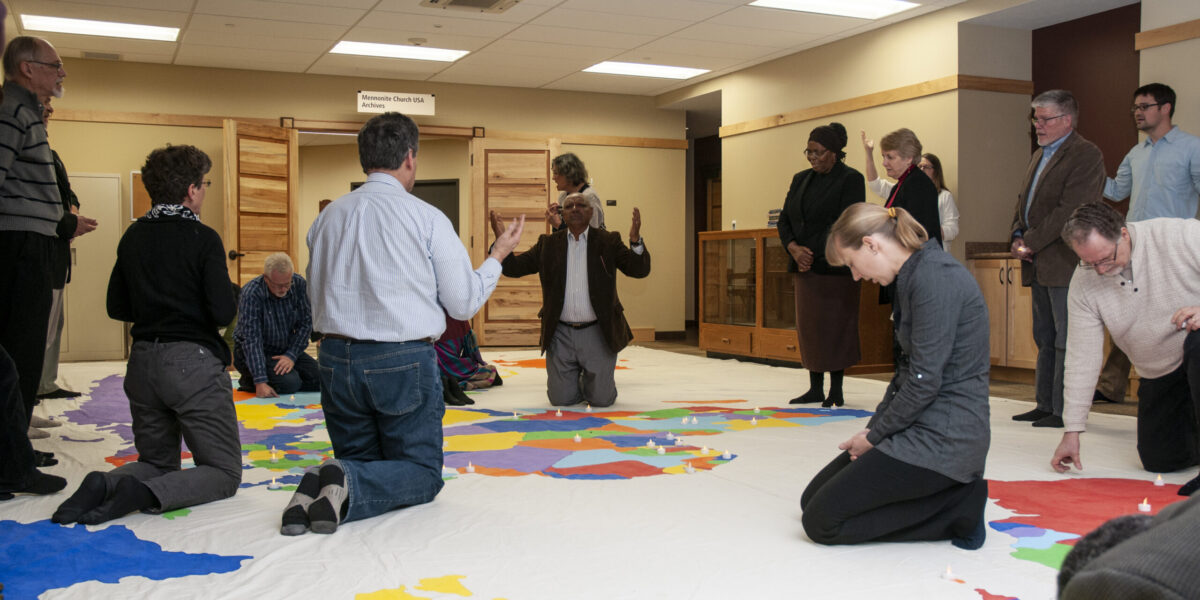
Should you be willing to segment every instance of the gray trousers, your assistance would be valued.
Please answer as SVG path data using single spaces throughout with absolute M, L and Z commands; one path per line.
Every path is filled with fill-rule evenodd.
M 58 389 L 56 382 L 58 375 L 61 340 L 61 336 L 65 321 L 64 298 L 64 287 L 52 290 L 52 303 L 47 335 L 47 340 L 41 380 L 38 389 L 38 395 L 52 393 Z
M 110 490 L 118 477 L 131 476 L 144 483 L 159 501 L 162 512 L 230 497 L 236 493 L 242 477 L 242 455 L 230 378 L 222 363 L 210 350 L 192 342 L 159 342 L 137 341 L 134 345 L 129 359 L 124 388 L 130 402 L 135 446 L 139 454 L 138 461 L 125 464 L 107 474 Z M 181 438 L 193 456 L 194 468 L 181 469 Z
M 614 378 L 617 355 L 610 350 L 598 326 L 576 329 L 559 324 L 547 352 L 548 397 L 553 406 L 567 406 L 582 403 L 600 407 L 612 406 L 617 396 Z

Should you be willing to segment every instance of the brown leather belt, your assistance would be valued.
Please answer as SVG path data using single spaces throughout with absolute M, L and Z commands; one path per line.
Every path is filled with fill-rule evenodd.
M 586 329 L 587 328 L 597 324 L 599 322 L 596 320 L 592 320 L 594 321 L 583 323 L 573 323 L 560 321 L 560 324 L 564 325 L 576 330 Z

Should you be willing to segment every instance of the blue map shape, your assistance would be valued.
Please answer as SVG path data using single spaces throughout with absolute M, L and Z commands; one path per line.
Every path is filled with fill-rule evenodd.
M 240 568 L 241 562 L 253 556 L 224 556 L 213 554 L 163 551 L 159 544 L 137 538 L 132 531 L 121 524 L 90 532 L 85 526 L 64 527 L 46 520 L 25 524 L 9 520 L 0 520 L 0 581 L 4 584 L 3 597 L 9 600 L 35 598 L 49 590 L 67 587 L 85 581 L 116 583 L 123 577 L 138 576 L 158 580 L 194 575 L 231 572 Z

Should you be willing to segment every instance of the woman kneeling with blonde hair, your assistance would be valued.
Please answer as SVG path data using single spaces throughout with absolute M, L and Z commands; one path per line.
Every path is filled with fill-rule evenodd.
M 838 446 L 843 452 L 816 475 L 802 495 L 803 527 L 813 541 L 823 544 L 849 544 L 873 541 L 951 540 L 955 546 L 974 550 L 984 544 L 987 485 L 982 475 L 990 442 L 988 393 L 989 335 L 987 308 L 975 280 L 964 267 L 939 247 L 905 209 L 861 203 L 849 206 L 832 227 L 825 252 L 830 263 L 848 266 L 856 279 L 869 279 L 881 285 L 897 284 L 893 308 L 894 330 L 900 350 L 891 383 L 866 428 Z

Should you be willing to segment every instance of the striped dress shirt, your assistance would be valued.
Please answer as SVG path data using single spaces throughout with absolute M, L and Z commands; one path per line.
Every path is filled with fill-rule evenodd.
M 292 286 L 283 298 L 275 297 L 270 291 L 263 276 L 256 277 L 243 287 L 239 305 L 238 321 L 234 339 L 246 361 L 255 384 L 268 382 L 267 356 L 285 355 L 293 361 L 306 349 L 312 329 L 311 309 L 305 280 L 297 274 L 292 274 Z
M 490 257 L 477 269 L 473 269 L 466 251 L 447 217 L 438 209 L 410 194 L 395 177 L 379 172 L 370 174 L 365 185 L 331 203 L 317 218 L 306 236 L 310 252 L 308 275 L 314 329 L 322 333 L 343 335 L 354 339 L 392 342 L 438 339 L 446 328 L 442 306 L 450 316 L 462 320 L 469 319 L 482 307 L 498 282 L 502 265 Z

